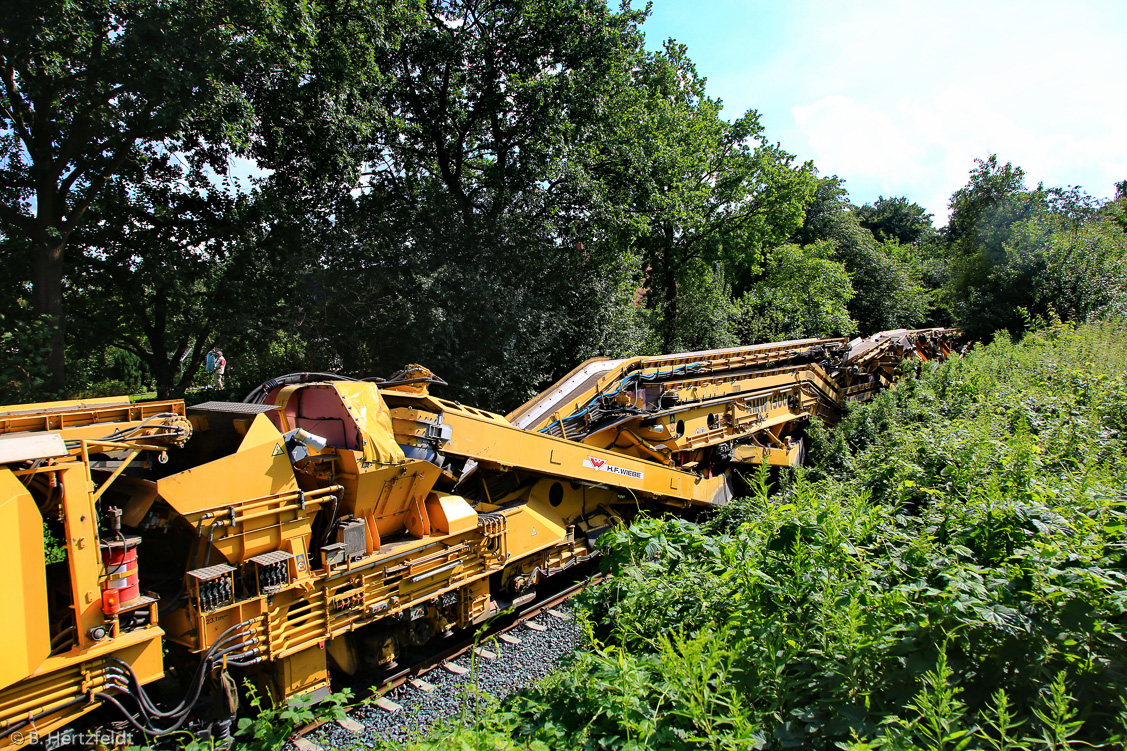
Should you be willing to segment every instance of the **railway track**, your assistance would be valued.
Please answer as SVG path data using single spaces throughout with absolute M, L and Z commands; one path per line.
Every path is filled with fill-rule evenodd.
M 363 690 L 343 720 L 320 720 L 299 728 L 290 739 L 295 751 L 320 751 L 326 747 L 352 745 L 365 734 L 391 738 L 407 734 L 396 730 L 420 732 L 435 722 L 454 716 L 468 700 L 464 688 L 471 680 L 484 677 L 470 675 L 471 668 L 458 663 L 468 656 L 479 673 L 492 673 L 500 663 L 509 680 L 502 677 L 500 683 L 512 692 L 542 676 L 565 652 L 570 652 L 579 631 L 566 603 L 586 587 L 602 580 L 603 575 L 592 575 L 574 582 L 557 591 L 517 607 L 514 613 L 498 615 L 483 628 L 440 651 L 382 677 L 379 683 Z M 441 681 L 428 682 L 424 677 L 431 673 L 441 676 Z M 537 661 L 538 665 L 526 665 L 517 661 L 532 662 L 529 657 Z M 542 648 L 545 654 L 529 654 Z

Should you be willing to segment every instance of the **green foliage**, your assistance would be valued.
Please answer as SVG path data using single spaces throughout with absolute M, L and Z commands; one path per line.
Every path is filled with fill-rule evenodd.
M 691 263 L 678 289 L 678 302 L 676 334 L 669 346 L 671 351 L 693 351 L 736 346 L 741 343 L 736 328 L 740 313 L 738 304 L 733 301 L 732 292 L 723 264 L 717 261 L 709 268 L 698 268 L 705 265 L 698 260 Z
M 452 396 L 492 408 L 514 407 L 579 359 L 599 354 L 625 354 L 643 347 L 647 327 L 634 303 L 640 269 L 629 248 L 607 240 L 613 213 L 590 166 L 591 153 L 605 138 L 606 116 L 617 93 L 612 80 L 641 49 L 637 12 L 614 13 L 603 3 L 573 0 L 565 3 L 534 2 L 518 5 L 441 2 L 420 4 L 395 49 L 378 56 L 383 83 L 363 95 L 380 116 L 360 141 L 370 168 L 362 181 L 312 204 L 301 195 L 273 194 L 284 221 L 268 240 L 278 246 L 277 255 L 295 263 L 282 311 L 257 343 L 256 361 L 266 363 L 270 337 L 280 330 L 298 339 L 285 344 L 313 369 L 340 369 L 356 375 L 388 374 L 408 362 L 422 362 L 453 384 Z
M 7 81 L 0 110 L 0 202 L 4 241 L 19 252 L 4 265 L 27 290 L 35 313 L 47 316 L 52 328 L 48 375 L 50 390 L 61 393 L 65 386 L 66 328 L 92 312 L 107 315 L 107 334 L 71 336 L 78 357 L 90 356 L 89 348 L 111 345 L 133 349 L 150 364 L 161 393 L 184 389 L 168 360 L 184 348 L 178 340 L 180 331 L 166 332 L 155 309 L 166 294 L 174 302 L 191 293 L 207 297 L 212 289 L 198 290 L 199 277 L 166 255 L 169 234 L 178 234 L 180 258 L 188 235 L 214 237 L 223 231 L 181 210 L 209 186 L 217 193 L 235 189 L 215 176 L 228 174 L 232 155 L 249 155 L 281 180 L 295 176 L 304 186 L 355 185 L 359 152 L 356 135 L 374 119 L 356 89 L 380 84 L 373 68 L 377 50 L 391 35 L 399 8 L 378 2 L 281 4 L 268 0 L 220 3 L 91 0 L 81 3 L 47 0 L 40 3 L 7 2 L 0 16 L 0 65 Z M 97 252 L 70 257 L 71 244 L 84 229 L 111 241 L 121 274 L 97 265 Z M 142 333 L 113 317 L 112 300 L 132 303 L 158 331 Z M 121 292 L 121 277 L 167 261 L 166 279 L 129 279 L 142 301 Z M 155 225 L 167 235 L 148 245 L 132 225 L 140 213 L 141 225 Z M 128 263 L 121 264 L 121 248 L 132 243 Z M 152 192 L 174 194 L 152 206 Z
M 1127 235 L 1117 218 L 1119 207 L 1115 202 L 1103 208 L 1076 188 L 1026 189 L 1023 170 L 1010 164 L 1000 165 L 995 154 L 979 161 L 966 186 L 953 194 L 947 237 L 950 242 L 949 279 L 944 293 L 959 328 L 968 338 L 985 339 L 1001 328 L 1015 335 L 1024 330 L 1026 314 L 1042 317 L 1056 315 L 1065 320 L 1080 322 L 1121 315 L 1127 305 Z
M 880 196 L 874 204 L 867 204 L 855 210 L 860 226 L 870 231 L 878 242 L 893 240 L 903 245 L 920 243 L 930 238 L 935 232 L 932 222 L 932 215 L 921 206 L 912 202 L 906 197 L 887 198 Z
M 48 378 L 48 359 L 52 329 L 48 316 L 33 317 L 29 320 L 0 315 L 0 399 L 8 403 L 37 400 L 43 397 Z
M 1127 333 L 1122 326 L 1056 324 L 1013 344 L 1005 336 L 963 358 L 933 366 L 851 413 L 832 441 L 819 437 L 820 469 L 784 475 L 774 489 L 765 470 L 750 477 L 751 490 L 702 526 L 677 519 L 644 519 L 604 536 L 608 580 L 582 595 L 593 645 L 547 682 L 509 702 L 470 733 L 448 728 L 442 741 L 461 748 L 484 748 L 504 737 L 525 738 L 523 748 L 577 749 L 630 748 L 1055 749 L 1122 745 L 1127 567 L 1122 539 L 1126 528 Z
M 76 232 L 71 241 L 73 287 L 68 301 L 72 314 L 70 354 L 86 360 L 103 360 L 107 343 L 145 366 L 161 399 L 183 394 L 202 370 L 208 349 L 221 339 L 224 347 L 257 322 L 268 320 L 271 307 L 256 298 L 261 288 L 269 288 L 263 267 L 255 256 L 253 224 L 255 210 L 251 200 L 244 196 L 229 196 L 198 175 L 179 186 L 180 169 L 167 162 L 148 164 L 144 183 L 134 186 L 115 180 L 91 206 L 92 226 Z M 97 382 L 106 378 L 98 368 L 84 375 Z
M 829 241 L 808 246 L 784 245 L 768 254 L 763 279 L 740 299 L 740 316 L 737 323 L 740 341 L 747 343 L 769 342 L 810 337 L 851 335 L 857 330 L 857 324 L 849 315 L 848 304 L 855 294 L 846 267 L 831 257 L 835 246 Z
M 677 351 L 677 342 L 701 341 L 699 308 L 708 302 L 697 293 L 710 286 L 707 280 L 721 261 L 734 298 L 741 296 L 757 279 L 765 251 L 782 243 L 802 222 L 802 207 L 815 189 L 811 165 L 794 165 L 794 157 L 778 146 L 766 143 L 757 112 L 750 110 L 731 123 L 720 118 L 721 102 L 709 97 L 685 47 L 669 41 L 661 51 L 640 54 L 613 77 L 615 94 L 605 139 L 594 154 L 591 167 L 604 183 L 604 200 L 623 209 L 617 233 L 619 243 L 638 249 L 645 270 L 646 305 L 657 313 L 662 352 Z
M 58 539 L 46 523 L 43 524 L 44 544 L 44 563 L 47 564 L 57 563 L 66 560 L 67 551 L 61 540 Z
M 129 384 L 123 381 L 115 379 L 106 379 L 92 382 L 87 385 L 79 392 L 74 396 L 77 398 L 94 398 L 129 395 L 135 392 L 135 389 Z
M 271 705 L 248 681 L 246 688 L 249 703 L 253 711 L 253 717 L 239 718 L 236 733 L 237 748 L 241 751 L 276 751 L 289 742 L 296 729 L 318 720 L 333 721 L 345 717 L 344 706 L 351 697 L 351 692 L 348 688 L 330 694 L 316 703 L 308 701 L 307 697 L 300 697 L 283 705 Z M 194 740 L 188 749 L 196 745 Z
M 857 321 L 856 330 L 866 336 L 883 330 L 920 325 L 926 320 L 931 303 L 930 294 L 922 285 L 923 268 L 914 247 L 906 243 L 901 246 L 899 237 L 914 237 L 916 242 L 931 236 L 922 229 L 917 233 L 903 231 L 899 235 L 890 232 L 881 243 L 863 225 L 864 209 L 855 209 L 850 203 L 842 180 L 836 177 L 819 179 L 816 193 L 806 208 L 806 217 L 802 227 L 794 233 L 792 240 L 805 247 L 826 242 L 832 250 L 830 257 L 844 265 L 855 293 L 849 301 L 849 315 Z

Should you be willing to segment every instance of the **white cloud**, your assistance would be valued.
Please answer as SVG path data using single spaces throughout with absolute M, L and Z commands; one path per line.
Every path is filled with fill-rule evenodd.
M 783 128 L 784 145 L 813 160 L 822 173 L 843 176 L 856 202 L 872 201 L 878 193 L 904 195 L 928 207 L 942 223 L 949 194 L 964 184 L 975 160 L 992 152 L 1026 170 L 1029 184 L 1080 184 L 1095 196 L 1109 196 L 1116 180 L 1127 179 L 1127 23 L 1113 22 L 1126 17 L 1127 4 L 1022 2 L 975 3 L 952 0 L 941 7 L 917 2 L 830 4 L 811 0 L 806 6 L 803 49 L 771 62 L 764 68 L 789 77 L 792 124 Z
M 840 95 L 830 95 L 808 106 L 795 107 L 790 110 L 800 129 L 807 137 L 811 148 L 822 157 L 816 162 L 824 174 L 860 173 L 875 176 L 892 175 L 916 163 L 923 154 L 888 113 L 862 106 L 849 97 Z

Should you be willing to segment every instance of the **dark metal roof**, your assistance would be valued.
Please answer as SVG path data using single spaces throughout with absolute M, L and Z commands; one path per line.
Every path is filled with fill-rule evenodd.
M 276 405 L 259 404 L 238 402 L 210 401 L 188 407 L 188 411 L 208 412 L 234 414 L 246 414 L 250 415 L 266 413 L 279 409 Z

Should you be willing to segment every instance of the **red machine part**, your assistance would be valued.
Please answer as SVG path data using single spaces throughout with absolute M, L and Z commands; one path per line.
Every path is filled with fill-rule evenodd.
M 103 592 L 103 610 L 108 615 L 116 614 L 119 610 L 136 602 L 140 597 L 137 550 L 141 542 L 141 537 L 122 537 L 116 540 L 104 541 L 101 545 L 103 560 L 106 570 L 106 577 L 102 584 Z

